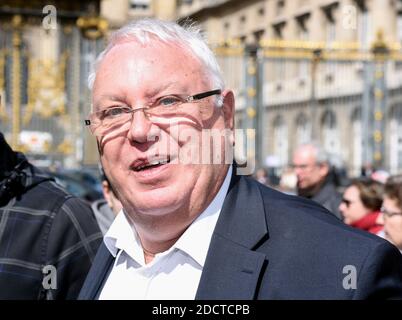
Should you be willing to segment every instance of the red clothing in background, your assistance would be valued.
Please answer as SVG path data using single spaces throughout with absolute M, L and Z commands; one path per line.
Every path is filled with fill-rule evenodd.
M 377 220 L 380 213 L 380 211 L 376 211 L 368 214 L 359 220 L 351 224 L 351 226 L 359 229 L 367 231 L 371 233 L 376 234 L 382 230 L 384 225 L 380 225 L 376 223 Z

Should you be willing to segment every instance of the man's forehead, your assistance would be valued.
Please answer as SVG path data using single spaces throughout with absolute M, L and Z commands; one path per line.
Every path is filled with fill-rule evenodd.
M 295 152 L 294 157 L 295 161 L 315 161 L 316 155 L 315 149 L 311 147 L 307 146 L 306 147 L 302 147 L 297 149 Z
M 104 74 L 108 76 L 112 73 L 126 71 L 138 75 L 144 76 L 149 73 L 152 74 L 152 68 L 162 69 L 157 72 L 165 72 L 164 77 L 168 79 L 176 74 L 189 76 L 191 74 L 202 73 L 206 73 L 202 63 L 189 49 L 185 49 L 174 43 L 151 42 L 145 45 L 132 40 L 118 43 L 107 52 L 101 61 L 97 69 L 95 82 L 100 74 Z M 155 77 L 160 78 L 161 74 L 156 74 Z
M 191 50 L 183 45 L 176 41 L 172 41 L 166 42 L 158 39 L 154 39 L 150 40 L 145 43 L 141 43 L 134 38 L 130 39 L 124 39 L 116 41 L 110 49 L 105 53 L 104 59 L 114 55 L 119 54 L 124 51 L 138 52 L 142 53 L 144 50 L 161 51 L 164 53 L 172 53 L 176 55 L 186 56 L 190 59 L 196 58 L 195 57 Z M 145 58 L 148 56 L 139 56 Z
M 104 92 L 100 94 L 97 94 L 96 95 L 97 91 L 93 91 L 95 92 L 93 96 L 94 100 L 94 104 L 98 103 L 98 102 L 106 100 L 109 101 L 114 101 L 119 102 L 128 100 L 127 99 L 127 92 L 123 90 L 120 91 L 122 92 Z M 152 87 L 147 87 L 145 91 L 144 96 L 151 98 L 152 97 L 159 94 L 160 92 L 168 90 L 178 83 L 171 81 L 166 81 Z M 177 92 L 172 92 L 175 93 Z

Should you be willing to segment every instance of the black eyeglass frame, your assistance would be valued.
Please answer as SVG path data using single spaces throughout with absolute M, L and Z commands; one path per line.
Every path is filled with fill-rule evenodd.
M 182 95 L 175 94 L 171 94 L 158 98 L 157 101 L 159 101 L 166 97 L 173 96 L 182 98 L 184 100 L 180 103 L 190 103 L 194 101 L 196 101 L 215 95 L 221 94 L 223 90 L 219 89 L 215 89 L 215 90 L 208 91 L 189 96 L 183 97 L 182 96 Z M 151 109 L 157 106 L 150 106 L 133 109 L 130 110 L 131 113 L 135 113 L 137 111 L 147 109 Z M 86 126 L 90 126 L 91 124 L 91 120 L 89 119 L 85 119 L 84 121 Z
M 394 216 L 402 216 L 402 212 L 391 212 L 387 210 L 382 206 L 380 210 L 380 212 L 384 214 L 387 218 L 390 218 Z

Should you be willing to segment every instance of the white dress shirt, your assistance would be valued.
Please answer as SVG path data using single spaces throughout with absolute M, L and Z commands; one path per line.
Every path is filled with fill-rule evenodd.
M 146 264 L 141 244 L 134 227 L 132 227 L 123 211 L 117 216 L 104 238 L 104 243 L 116 260 L 99 296 L 99 300 L 128 299 L 147 299 L 162 300 L 166 299 L 189 300 L 195 298 L 213 232 L 219 216 L 230 182 L 232 170 L 232 166 L 230 166 L 223 184 L 214 199 L 201 215 L 192 223 L 172 247 L 164 252 L 156 254 L 152 262 Z

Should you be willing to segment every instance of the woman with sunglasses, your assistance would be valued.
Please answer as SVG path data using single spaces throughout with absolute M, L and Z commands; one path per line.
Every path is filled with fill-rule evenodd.
M 355 179 L 345 190 L 339 209 L 344 219 L 345 223 L 359 229 L 375 234 L 379 233 L 383 229 L 382 220 L 380 215 L 380 211 L 382 204 L 383 186 L 381 183 L 371 179 Z
M 385 186 L 385 191 L 383 205 L 382 210 L 384 222 L 384 237 L 392 243 L 402 252 L 402 174 L 400 174 L 389 178 Z

